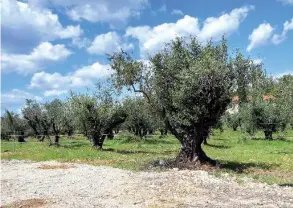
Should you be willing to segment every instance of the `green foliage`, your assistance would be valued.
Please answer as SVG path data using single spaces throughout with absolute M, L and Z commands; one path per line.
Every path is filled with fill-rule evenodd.
M 136 136 L 141 138 L 147 135 L 147 134 L 151 134 L 156 130 L 157 126 L 157 122 L 159 121 L 151 111 L 149 106 L 146 101 L 143 97 L 136 97 L 134 98 L 126 98 L 123 102 L 123 107 L 127 113 L 127 118 L 125 122 L 122 126 L 123 127 L 131 132 Z
M 182 144 L 182 153 L 189 157 L 188 160 L 192 160 L 198 154 L 204 157 L 205 154 L 201 151 L 200 146 L 203 140 L 208 134 L 210 128 L 218 122 L 225 111 L 227 106 L 230 102 L 234 77 L 234 69 L 228 60 L 227 49 L 227 45 L 224 39 L 221 44 L 215 45 L 210 42 L 205 45 L 200 45 L 194 37 L 190 40 L 179 38 L 166 45 L 165 49 L 158 53 L 150 59 L 150 65 L 145 65 L 141 62 L 133 60 L 129 55 L 123 52 L 115 54 L 109 57 L 112 68 L 115 72 L 114 77 L 113 76 L 115 85 L 118 89 L 124 86 L 131 87 L 136 92 L 142 93 L 151 105 L 162 118 L 170 131 Z M 197 153 L 194 152 L 197 148 Z
M 231 114 L 232 113 L 226 113 L 224 117 L 224 121 L 226 122 L 227 126 L 231 128 L 235 131 L 237 130 L 237 129 L 240 125 L 240 118 L 239 113 L 235 113 Z
M 81 127 L 86 131 L 86 134 L 92 142 L 92 145 L 96 147 L 102 148 L 103 143 L 106 135 L 112 134 L 113 129 L 125 121 L 126 115 L 122 107 L 119 103 L 114 101 L 109 90 L 102 90 L 93 95 L 82 95 L 72 94 L 71 99 L 74 115 L 76 118 L 76 124 Z
M 1 139 L 5 140 L 9 140 L 10 139 L 10 135 L 22 135 L 20 139 L 19 137 L 19 141 L 24 141 L 24 136 L 29 134 L 27 123 L 26 121 L 17 114 L 8 110 L 5 110 L 5 114 L 4 115 L 1 119 Z

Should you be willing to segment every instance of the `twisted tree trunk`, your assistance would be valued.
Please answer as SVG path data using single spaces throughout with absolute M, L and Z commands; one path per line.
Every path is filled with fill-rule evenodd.
M 201 127 L 197 127 L 195 131 L 192 131 L 187 134 L 183 139 L 181 143 L 182 143 L 181 149 L 176 159 L 176 163 L 177 163 L 179 167 L 185 167 L 196 166 L 201 164 L 205 164 L 216 165 L 216 161 L 208 157 L 202 149 L 201 145 L 209 133 L 208 133 L 207 129 Z

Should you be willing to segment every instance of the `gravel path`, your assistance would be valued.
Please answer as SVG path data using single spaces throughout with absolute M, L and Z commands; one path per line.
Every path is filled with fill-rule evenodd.
M 248 180 L 242 184 L 238 184 L 232 177 L 223 177 L 219 178 L 211 175 L 204 171 L 184 171 L 173 170 L 162 172 L 135 172 L 107 167 L 68 163 L 59 163 L 54 161 L 42 162 L 16 161 L 17 160 L 5 161 L 1 161 L 1 206 L 6 205 L 16 204 L 28 199 L 44 200 L 44 204 L 40 205 L 40 200 L 36 205 L 32 204 L 31 207 L 61 207 L 65 208 L 82 207 L 125 207 L 129 208 L 136 207 L 235 207 L 293 207 L 293 187 L 280 187 L 276 185 L 269 185 L 255 182 Z

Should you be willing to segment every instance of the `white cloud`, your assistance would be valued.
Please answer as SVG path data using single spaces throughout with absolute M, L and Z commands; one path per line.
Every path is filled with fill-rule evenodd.
M 239 27 L 240 23 L 245 19 L 249 11 L 253 9 L 253 6 L 247 6 L 239 8 L 233 10 L 228 14 L 224 14 L 217 18 L 213 17 L 208 18 L 204 21 L 202 29 L 200 29 L 199 19 L 186 15 L 175 23 L 165 23 L 154 27 L 144 26 L 132 27 L 128 27 L 126 31 L 126 37 L 131 37 L 135 38 L 139 40 L 141 55 L 144 58 L 148 53 L 152 54 L 157 51 L 163 48 L 164 44 L 169 41 L 175 38 L 176 36 L 187 37 L 191 35 L 197 35 L 201 41 L 205 41 L 211 38 L 215 40 L 220 40 L 222 35 L 226 34 L 227 36 L 231 34 L 236 31 Z
M 283 4 L 293 5 L 293 0 L 277 0 L 279 1 L 285 3 Z
M 257 59 L 252 60 L 254 64 L 256 64 L 257 65 L 262 63 L 263 61 L 263 60 L 259 58 Z
M 177 9 L 173 9 L 171 13 L 171 14 L 176 15 L 182 15 L 183 17 L 184 14 L 181 10 Z
M 288 70 L 284 72 L 275 74 L 272 76 L 275 78 L 280 78 L 285 75 L 293 75 L 293 68 L 292 70 Z
M 35 7 L 30 4 L 14 0 L 2 0 L 1 5 L 2 9 L 1 13 L 2 17 L 2 46 L 5 51 L 24 52 L 33 48 L 41 42 L 50 41 L 58 39 L 75 38 L 80 36 L 83 32 L 79 25 L 75 26 L 71 25 L 64 27 L 60 23 L 57 15 L 52 13 L 50 9 Z
M 59 90 L 53 89 L 55 90 L 47 90 L 44 92 L 44 96 L 46 97 L 55 96 L 59 96 L 63 94 L 65 94 L 69 91 L 65 90 Z
M 119 35 L 115 32 L 109 32 L 105 34 L 98 35 L 87 49 L 88 52 L 92 54 L 104 55 L 107 53 L 111 53 L 119 51 L 121 48 L 125 50 L 127 50 L 133 48 L 133 45 L 131 44 L 122 43 L 122 41 Z
M 163 4 L 158 10 L 158 12 L 163 12 L 164 14 L 167 10 L 167 8 L 166 4 Z
M 2 53 L 2 70 L 5 71 L 9 72 L 14 71 L 26 75 L 34 72 L 39 70 L 43 68 L 48 64 L 52 62 L 56 62 L 64 59 L 71 54 L 71 50 L 70 52 L 63 44 L 52 45 L 51 43 L 47 42 L 42 42 L 41 44 L 34 49 L 31 53 L 27 55 L 21 54 L 16 54 Z
M 112 0 L 85 0 L 81 1 L 79 0 L 71 1 L 51 0 L 51 4 L 53 2 L 54 5 L 60 5 L 69 7 L 66 13 L 73 20 L 78 21 L 83 19 L 92 22 L 106 22 L 112 24 L 117 24 L 126 23 L 128 19 L 132 17 L 139 16 L 142 9 L 144 9 L 149 2 L 146 0 L 126 0 L 122 1 Z
M 199 35 L 199 39 L 206 40 L 210 38 L 213 38 L 213 40 L 220 40 L 222 35 L 224 34 L 229 35 L 233 32 L 234 32 L 239 28 L 240 24 L 247 16 L 249 11 L 255 8 L 252 6 L 247 6 L 245 7 L 237 8 L 232 10 L 229 14 L 224 14 L 217 18 L 213 17 L 210 17 L 205 20 L 203 27 Z
M 161 49 L 167 41 L 173 40 L 176 36 L 187 36 L 191 34 L 197 34 L 199 31 L 199 26 L 198 19 L 187 15 L 175 23 L 165 23 L 152 28 L 148 26 L 129 27 L 126 31 L 126 36 L 128 37 L 130 36 L 139 40 L 141 56 L 146 56 L 148 52 L 152 54 Z
M 14 89 L 9 92 L 2 93 L 1 96 L 1 102 L 2 106 L 6 108 L 7 106 L 9 109 L 10 105 L 12 105 L 23 104 L 26 99 L 31 99 L 39 101 L 43 100 L 42 99 L 40 96 L 36 96 L 29 92 L 17 89 Z
M 48 96 L 59 95 L 66 93 L 70 90 L 75 89 L 89 87 L 93 87 L 95 83 L 98 79 L 102 79 L 106 78 L 110 76 L 112 72 L 110 69 L 110 65 L 103 65 L 96 61 L 94 64 L 80 68 L 73 72 L 63 75 L 57 72 L 53 73 L 48 73 L 43 71 L 35 73 L 32 78 L 30 82 L 30 88 L 35 89 L 39 89 L 44 91 L 44 96 Z
M 278 44 L 284 41 L 287 37 L 287 33 L 291 30 L 293 30 L 293 17 L 290 21 L 286 21 L 283 25 L 283 30 L 281 34 L 274 34 L 274 36 L 272 38 L 272 42 L 277 45 Z
M 251 51 L 254 48 L 267 44 L 272 36 L 274 29 L 269 23 L 262 23 L 256 28 L 255 28 L 249 36 L 250 43 L 247 48 L 247 51 Z
M 90 46 L 91 42 L 88 38 L 84 37 L 85 38 L 76 37 L 78 38 L 73 38 L 72 40 L 72 44 L 78 47 L 79 48 L 86 48 Z
M 247 51 L 251 51 L 254 48 L 270 43 L 277 45 L 284 41 L 287 37 L 288 32 L 291 30 L 293 30 L 293 17 L 291 20 L 287 21 L 283 24 L 283 29 L 282 33 L 278 34 L 274 34 L 275 29 L 268 23 L 263 23 L 258 26 L 258 28 L 255 28 L 249 37 L 250 43 L 247 48 Z

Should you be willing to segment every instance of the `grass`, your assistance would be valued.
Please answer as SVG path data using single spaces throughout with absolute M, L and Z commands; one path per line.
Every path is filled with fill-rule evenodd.
M 114 140 L 105 140 L 104 151 L 99 151 L 91 147 L 90 142 L 86 139 L 75 139 L 61 138 L 60 147 L 50 146 L 46 142 L 42 143 L 32 139 L 25 143 L 18 143 L 1 141 L 1 155 L 2 159 L 13 159 L 38 161 L 55 160 L 63 162 L 72 162 L 85 163 L 95 165 L 104 165 L 131 170 L 140 170 L 148 163 L 154 160 L 163 159 L 174 158 L 178 152 L 180 146 L 177 140 L 171 136 L 164 138 L 154 137 L 139 141 L 131 141 L 128 136 L 121 134 Z M 220 175 L 224 172 L 229 174 L 236 175 L 239 179 L 243 176 L 248 176 L 263 182 L 293 185 L 293 130 L 286 132 L 285 139 L 270 141 L 258 138 L 254 139 L 243 139 L 239 131 L 226 130 L 222 132 L 216 130 L 208 141 L 209 145 L 203 147 L 207 154 L 212 158 L 219 160 L 223 167 L 220 171 L 213 174 Z M 257 136 L 261 136 L 260 132 Z

